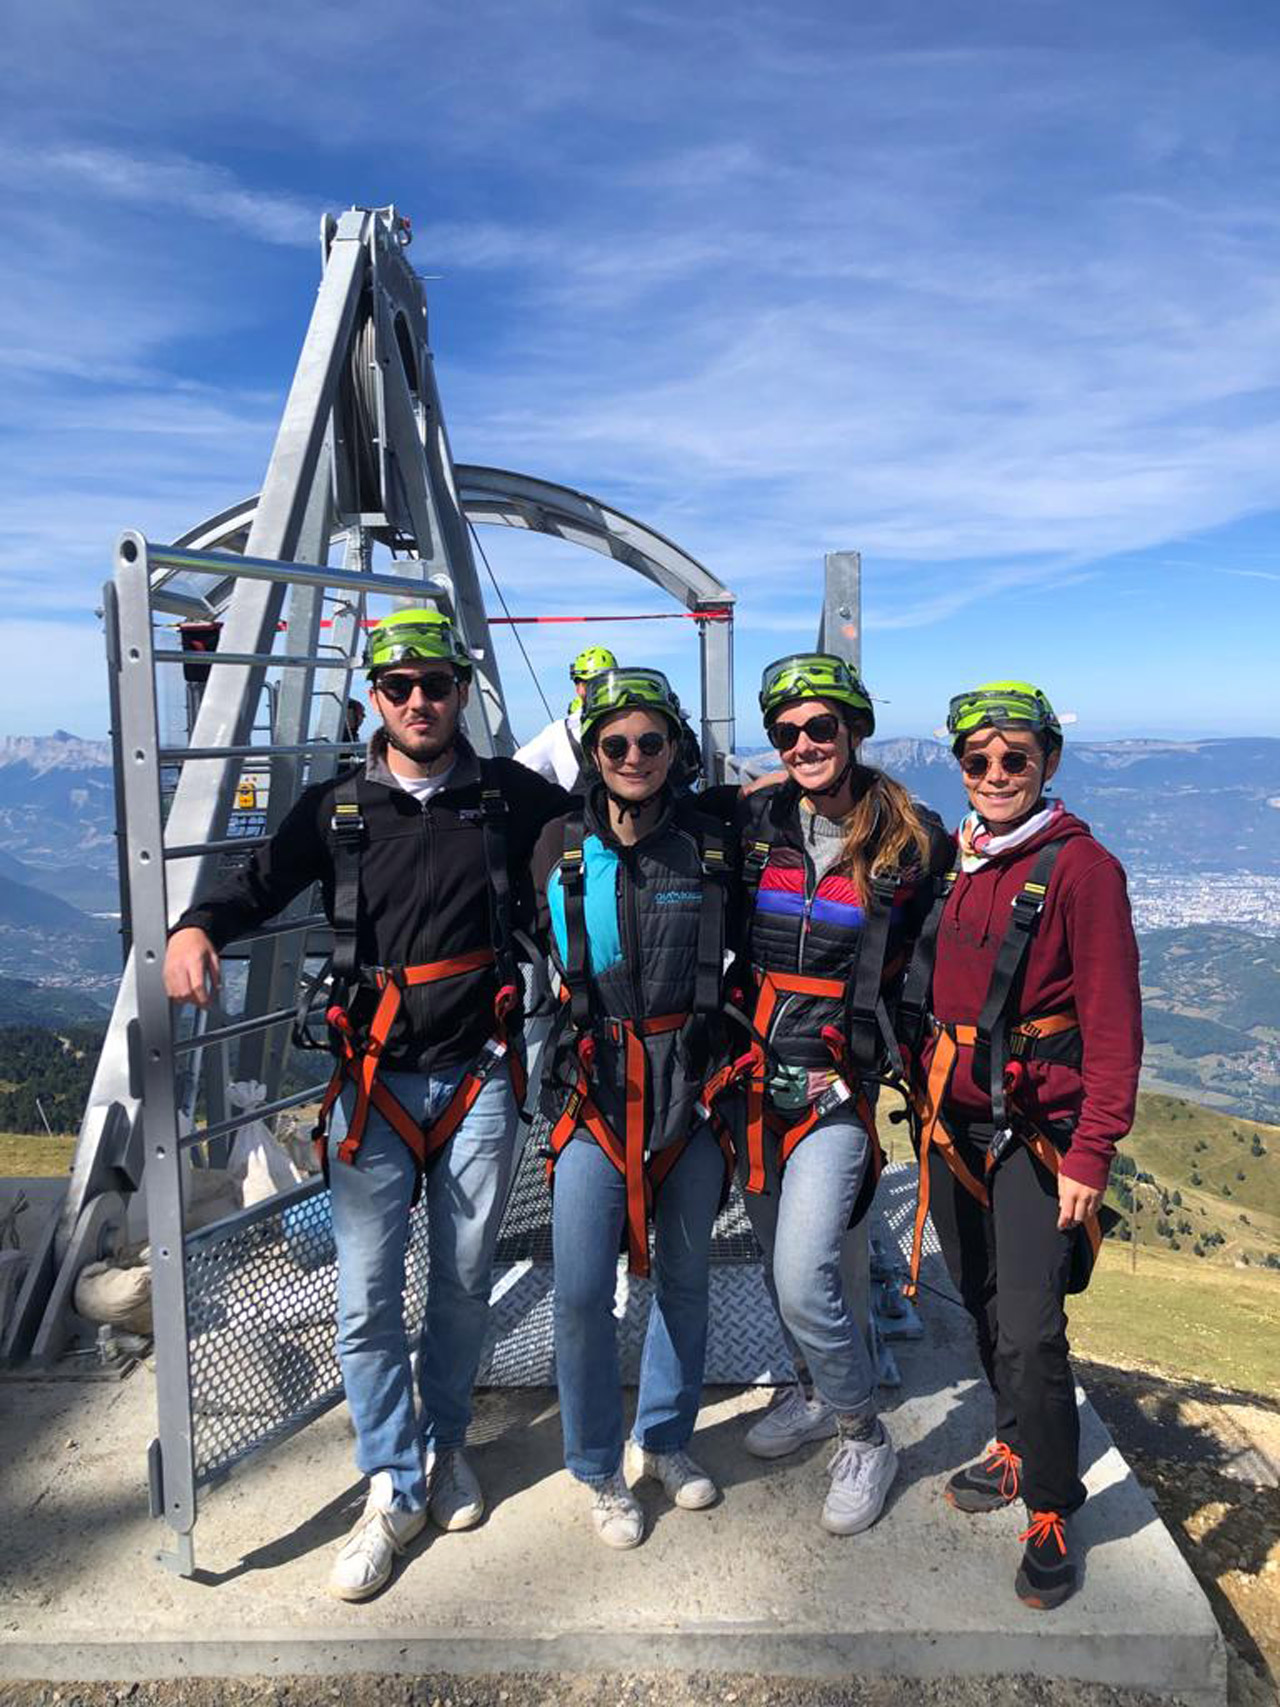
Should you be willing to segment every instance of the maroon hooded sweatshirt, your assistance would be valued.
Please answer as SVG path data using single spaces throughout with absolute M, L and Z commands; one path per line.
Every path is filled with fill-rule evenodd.
M 980 1016 L 1016 894 L 1029 876 L 1038 851 L 1050 840 L 1063 840 L 1040 919 L 1026 959 L 1020 1016 L 1048 1015 L 1074 1006 L 1083 1045 L 1081 1067 L 1038 1060 L 1026 1061 L 1012 1105 L 1037 1122 L 1076 1121 L 1061 1171 L 1076 1182 L 1097 1189 L 1105 1189 L 1116 1144 L 1132 1127 L 1142 1051 L 1141 1008 L 1137 950 L 1124 871 L 1118 861 L 1092 837 L 1086 824 L 1068 812 L 1024 845 L 994 857 L 972 874 L 960 874 L 946 905 L 938 936 L 933 988 L 933 1010 L 939 1021 L 973 1025 Z M 991 1120 L 990 1095 L 973 1081 L 971 1047 L 961 1047 L 946 1103 L 961 1118 L 978 1122 Z

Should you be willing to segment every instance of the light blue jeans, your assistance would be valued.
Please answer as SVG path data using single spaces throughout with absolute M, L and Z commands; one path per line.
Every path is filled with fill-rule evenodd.
M 555 1352 L 566 1466 L 577 1479 L 597 1485 L 619 1469 L 623 1444 L 621 1382 L 614 1311 L 619 1251 L 626 1210 L 624 1180 L 595 1142 L 577 1137 L 566 1146 L 556 1164 L 553 1207 Z M 699 1406 L 706 1352 L 710 1243 L 724 1179 L 723 1155 L 707 1127 L 701 1125 L 656 1194 L 654 1217 L 653 1298 L 642 1357 L 634 1438 L 649 1451 L 667 1452 L 683 1448 L 692 1436 Z
M 470 1420 L 472 1392 L 489 1317 L 492 1261 L 513 1163 L 517 1114 L 508 1074 L 500 1068 L 487 1083 L 463 1124 L 427 1172 L 423 1188 L 428 1224 L 429 1272 L 418 1371 L 421 1416 L 416 1416 L 409 1344 L 402 1317 L 406 1250 L 416 1167 L 406 1144 L 374 1110 L 353 1165 L 336 1160 L 338 1134 L 330 1135 L 330 1172 L 333 1228 L 338 1257 L 337 1353 L 356 1436 L 356 1463 L 363 1473 L 390 1472 L 398 1510 L 419 1510 L 425 1503 L 423 1448 L 462 1446 Z M 379 1078 L 411 1114 L 422 1120 L 442 1113 L 463 1072 L 459 1068 L 440 1076 L 385 1072 Z M 349 1115 L 352 1092 L 343 1096 Z
M 839 1108 L 804 1137 L 792 1153 L 779 1182 L 777 1138 L 765 1131 L 766 1194 L 743 1193 L 748 1215 L 763 1256 L 765 1280 L 797 1363 L 807 1368 L 817 1392 L 842 1418 L 859 1419 L 875 1414 L 875 1375 L 867 1345 L 845 1297 L 841 1272 L 842 1245 L 870 1157 L 869 1137 L 857 1118 Z M 739 1142 L 739 1176 L 745 1185 L 745 1147 Z M 740 1101 L 734 1110 L 736 1130 L 741 1133 L 743 1111 Z

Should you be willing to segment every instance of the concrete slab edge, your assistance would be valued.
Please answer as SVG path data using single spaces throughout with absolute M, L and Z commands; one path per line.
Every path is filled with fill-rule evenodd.
M 1048 1620 L 1036 1630 L 801 1632 L 739 1624 L 629 1631 L 573 1630 L 541 1637 L 499 1630 L 473 1636 L 371 1630 L 335 1640 L 331 1632 L 293 1630 L 228 1632 L 218 1640 L 196 1641 L 157 1637 L 113 1642 L 80 1640 L 64 1630 L 48 1640 L 0 1639 L 0 1678 L 46 1681 L 146 1681 L 181 1677 L 471 1674 L 508 1672 L 591 1673 L 618 1671 L 699 1672 L 797 1678 L 867 1675 L 916 1678 L 1040 1676 L 1150 1691 L 1195 1707 L 1224 1707 L 1228 1695 L 1225 1644 L 1219 1630 L 1176 1636 L 1118 1633 L 1056 1634 Z

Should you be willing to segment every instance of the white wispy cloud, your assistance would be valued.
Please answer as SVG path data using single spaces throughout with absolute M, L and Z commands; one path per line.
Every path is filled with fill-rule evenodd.
M 60 549 L 73 574 L 116 518 L 171 532 L 255 486 L 313 293 L 316 220 L 325 203 L 393 200 L 416 215 L 415 264 L 444 278 L 430 287 L 438 368 L 456 454 L 589 489 L 668 532 L 741 592 L 744 676 L 769 635 L 810 630 L 824 550 L 856 545 L 865 553 L 868 631 L 927 635 L 988 600 L 1083 582 L 1099 559 L 1194 540 L 1275 506 L 1280 437 L 1280 226 L 1268 189 L 1280 154 L 1280 62 L 1205 5 L 1125 16 L 1087 7 L 1087 30 L 1039 6 L 839 7 L 810 0 L 789 9 L 785 35 L 763 6 L 560 1 L 519 11 L 490 0 L 467 10 L 390 0 L 373 15 L 301 4 L 182 13 L 142 0 L 129 33 L 84 0 L 56 0 L 37 17 L 26 110 L 8 114 L 0 170 L 19 220 L 18 263 L 0 283 L 1 356 L 26 426 L 22 454 L 4 477 L 17 522 L 2 561 L 15 581 Z M 614 570 L 538 541 L 541 557 L 500 550 L 503 577 L 520 600 L 623 596 Z M 565 629 L 525 632 L 536 662 L 560 673 Z M 652 630 L 652 646 L 676 655 L 680 624 Z M 53 86 L 82 91 L 72 114 L 51 101 Z M 1267 568 L 1236 570 L 1263 598 Z
M 34 177 L 56 190 L 74 186 L 83 194 L 144 207 L 159 215 L 180 211 L 218 224 L 225 232 L 243 232 L 260 241 L 288 246 L 317 244 L 319 221 L 314 203 L 290 195 L 248 188 L 223 167 L 177 154 L 138 155 L 111 148 L 82 146 L 27 153 L 13 148 L 0 156 L 0 177 L 31 183 Z

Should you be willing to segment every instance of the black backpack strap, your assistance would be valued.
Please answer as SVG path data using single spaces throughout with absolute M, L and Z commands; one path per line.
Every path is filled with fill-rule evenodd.
M 852 1066 L 860 1072 L 876 1072 L 883 1047 L 888 1053 L 890 1064 L 900 1068 L 897 1045 L 893 1038 L 881 992 L 894 901 L 900 884 L 897 875 L 871 876 L 854 972 L 846 987 L 846 1045 Z
M 585 914 L 585 882 L 584 859 L 585 823 L 580 803 L 564 820 L 564 835 L 560 866 L 560 878 L 565 910 L 566 947 L 565 956 L 565 977 L 570 993 L 570 1012 L 574 1029 L 582 1033 L 589 1029 L 591 1017 L 591 1001 L 587 970 L 587 934 Z
M 509 815 L 508 802 L 499 785 L 497 773 L 489 760 L 481 758 L 479 762 L 483 845 L 491 903 L 491 925 L 500 984 L 519 983 L 515 962 L 514 926 L 509 861 L 508 823 Z
M 726 938 L 726 919 L 730 871 L 725 838 L 717 828 L 710 827 L 699 831 L 699 846 L 703 881 L 697 943 L 693 1012 L 705 1014 L 720 1013 L 722 1003 Z
M 763 873 L 773 847 L 776 833 L 771 809 L 773 793 L 762 791 L 745 797 L 749 816 L 742 834 L 741 877 L 748 906 L 753 906 Z
M 897 1007 L 897 1035 L 902 1045 L 914 1053 L 919 1049 L 931 1007 L 933 975 L 941 920 L 958 875 L 958 866 L 953 866 L 938 881 L 933 902 L 916 941 Z
M 973 1081 L 991 1096 L 993 1121 L 998 1133 L 1008 1125 L 1004 1077 L 1009 1058 L 1008 1036 L 1011 1026 L 1017 1022 L 1018 999 L 1028 951 L 1044 907 L 1052 874 L 1064 841 L 1056 840 L 1041 848 L 1029 875 L 1012 903 L 1012 917 L 1000 946 L 977 1029 L 972 1066 Z
M 354 771 L 340 778 L 335 786 L 330 831 L 334 873 L 332 929 L 334 943 L 331 964 L 332 977 L 340 990 L 354 983 L 358 972 L 357 948 L 361 858 L 365 825 L 358 801 L 358 781 L 361 771 Z

